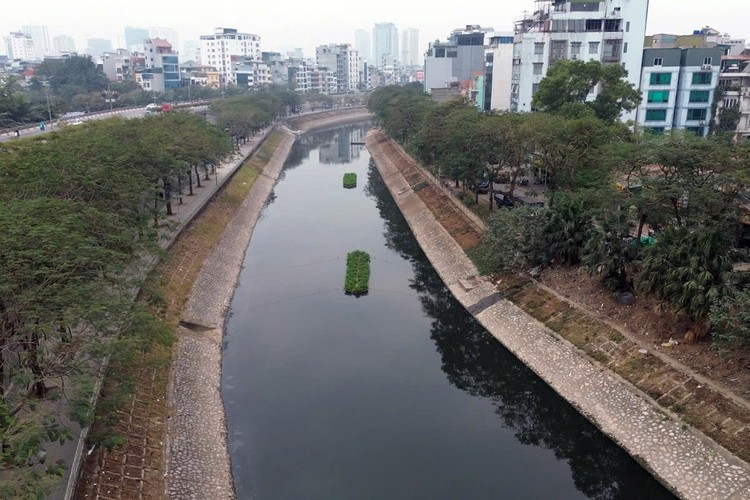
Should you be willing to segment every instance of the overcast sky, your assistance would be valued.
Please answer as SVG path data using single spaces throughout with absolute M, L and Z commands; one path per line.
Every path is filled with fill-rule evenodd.
M 192 6 L 190 2 L 161 2 L 150 0 L 131 0 L 123 2 L 103 2 L 91 0 L 34 0 L 13 2 L 0 8 L 0 33 L 6 35 L 26 24 L 40 24 L 48 27 L 50 38 L 65 33 L 75 38 L 77 51 L 85 50 L 87 37 L 109 38 L 115 47 L 124 46 L 124 26 L 164 26 L 176 29 L 179 34 L 180 51 L 184 42 L 212 32 L 215 27 L 223 26 L 261 35 L 261 50 L 285 50 L 295 47 L 303 47 L 306 57 L 314 57 L 314 47 L 320 44 L 354 42 L 354 30 L 358 28 L 371 29 L 374 22 L 393 22 L 399 28 L 414 27 L 420 31 L 420 47 L 424 50 L 430 40 L 443 39 L 454 29 L 471 23 L 500 30 L 512 30 L 513 22 L 522 16 L 524 11 L 533 11 L 534 0 L 482 0 L 453 4 L 454 8 L 444 7 L 442 2 L 413 2 L 406 0 L 380 0 L 373 2 L 359 2 L 336 0 L 317 2 L 308 0 L 201 2 Z M 704 26 L 709 26 L 738 38 L 750 39 L 750 0 L 650 0 L 647 33 L 689 33 Z M 2 42 L 0 53 L 7 52 Z

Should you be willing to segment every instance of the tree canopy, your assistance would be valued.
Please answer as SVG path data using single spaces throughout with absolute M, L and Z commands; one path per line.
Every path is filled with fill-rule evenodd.
M 611 123 L 619 119 L 623 111 L 633 111 L 641 101 L 641 95 L 635 87 L 624 79 L 628 73 L 620 64 L 603 64 L 598 61 L 562 60 L 555 63 L 540 82 L 531 105 L 539 111 L 561 114 L 570 117 L 578 117 L 591 114 L 604 121 Z M 590 100 L 591 94 L 596 91 L 597 96 Z

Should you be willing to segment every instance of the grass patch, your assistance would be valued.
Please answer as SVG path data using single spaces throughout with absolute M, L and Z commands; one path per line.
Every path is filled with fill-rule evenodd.
M 356 187 L 357 183 L 357 174 L 355 173 L 349 172 L 351 173 L 345 173 L 343 177 L 343 187 L 346 188 L 352 188 Z
M 370 257 L 368 253 L 360 250 L 356 250 L 347 254 L 347 266 L 345 280 L 345 293 L 358 296 L 367 293 L 369 285 L 370 267 Z

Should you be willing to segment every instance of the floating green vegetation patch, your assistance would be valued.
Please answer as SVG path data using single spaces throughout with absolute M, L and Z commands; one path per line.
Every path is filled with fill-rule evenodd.
M 345 293 L 359 296 L 368 293 L 370 270 L 370 257 L 368 253 L 360 250 L 356 250 L 347 254 L 347 265 L 345 281 Z
M 352 188 L 356 187 L 357 181 L 357 177 L 356 173 L 345 173 L 343 177 L 343 187 L 346 188 Z

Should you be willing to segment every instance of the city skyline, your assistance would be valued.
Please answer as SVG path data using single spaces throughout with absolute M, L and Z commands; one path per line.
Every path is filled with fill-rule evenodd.
M 460 13 L 441 12 L 436 8 L 427 13 L 421 6 L 387 1 L 379 3 L 382 14 L 373 14 L 363 9 L 351 9 L 348 4 L 327 4 L 330 8 L 324 9 L 308 4 L 300 4 L 284 11 L 281 19 L 276 9 L 241 4 L 233 7 L 231 17 L 219 12 L 201 11 L 200 15 L 177 11 L 168 6 L 135 0 L 128 4 L 129 9 L 118 12 L 118 16 L 108 15 L 106 6 L 77 0 L 67 0 L 65 10 L 49 0 L 42 0 L 32 4 L 16 4 L 12 10 L 3 12 L 0 21 L 0 33 L 5 36 L 27 25 L 47 26 L 50 39 L 64 34 L 73 37 L 78 52 L 85 52 L 87 38 L 105 38 L 111 40 L 114 48 L 126 47 L 125 26 L 146 28 L 161 27 L 174 29 L 179 37 L 176 49 L 182 52 L 185 43 L 198 39 L 200 35 L 212 33 L 215 27 L 229 27 L 261 36 L 261 50 L 282 52 L 298 47 L 303 48 L 305 57 L 312 58 L 318 45 L 333 43 L 355 43 L 355 30 L 360 29 L 372 30 L 375 23 L 392 22 L 398 30 L 412 28 L 419 30 L 419 48 L 424 53 L 429 42 L 439 39 L 444 41 L 453 30 L 473 23 L 500 31 L 512 31 L 514 22 L 534 9 L 535 2 L 531 0 L 517 0 L 500 11 L 494 3 L 483 1 L 464 6 Z M 701 2 L 684 9 L 685 4 L 676 0 L 651 0 L 646 34 L 661 33 L 686 34 L 707 25 L 738 38 L 750 39 L 750 29 L 744 21 L 750 14 L 750 3 L 745 0 L 717 0 L 709 4 Z M 337 12 L 335 19 L 328 12 Z M 3 45 L 0 53 L 7 53 Z M 253 20 L 244 23 L 241 19 Z

